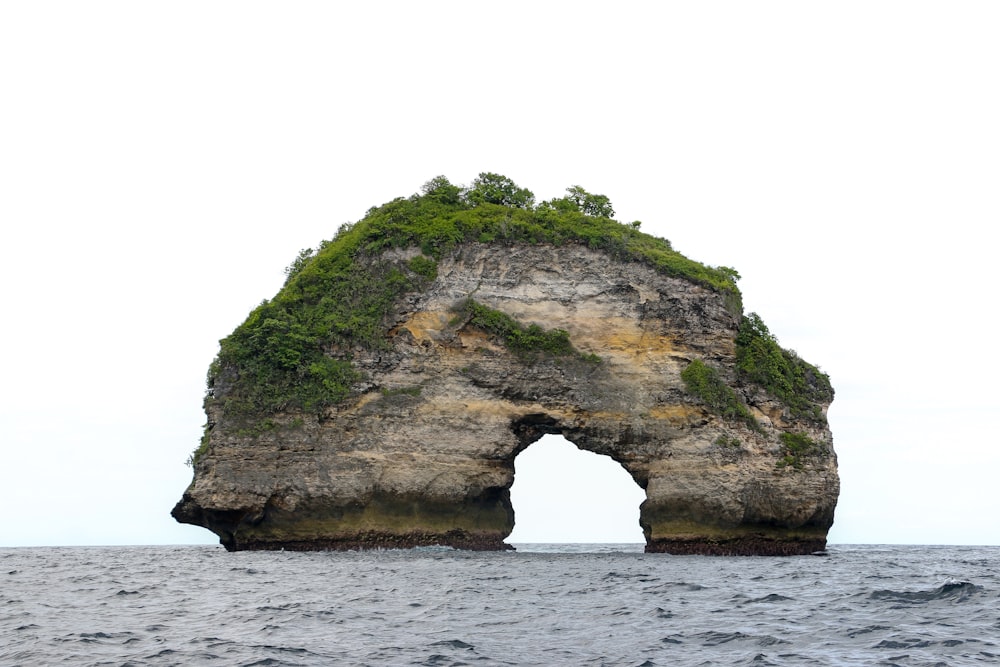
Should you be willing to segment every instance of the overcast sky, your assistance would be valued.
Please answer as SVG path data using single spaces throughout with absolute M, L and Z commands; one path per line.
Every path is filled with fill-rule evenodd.
M 224 338 L 258 302 L 275 294 L 292 259 L 371 207 L 414 192 L 435 174 L 466 184 L 482 171 L 500 172 L 547 200 L 574 183 L 610 197 L 621 221 L 635 220 L 696 261 L 738 268 L 746 310 L 759 312 L 782 343 L 830 374 L 837 396 L 829 414 L 840 465 L 842 491 L 831 543 L 1000 543 L 996 258 L 1000 195 L 1000 5 L 994 2 L 350 3 L 130 2 L 12 2 L 0 4 L 0 275 L 4 306 L 0 329 L 0 545 L 210 543 L 215 536 L 168 516 L 192 476 L 184 462 L 200 438 L 205 371 Z M 563 507 L 552 499 L 517 505 L 516 537 L 527 542 L 565 537 L 528 524 Z M 530 457 L 546 458 L 540 443 L 519 459 L 515 498 L 529 499 Z M 565 538 L 592 541 L 620 539 L 608 530 Z M 587 478 L 577 464 L 559 463 L 566 478 Z M 594 523 L 563 516 L 563 527 Z M 608 480 L 608 496 L 629 490 Z

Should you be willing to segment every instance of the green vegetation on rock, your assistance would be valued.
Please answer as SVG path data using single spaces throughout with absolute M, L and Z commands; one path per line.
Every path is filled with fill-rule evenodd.
M 361 378 L 350 362 L 352 348 L 385 346 L 383 320 L 400 294 L 426 286 L 436 270 L 436 263 L 429 257 L 405 267 L 382 261 L 358 262 L 355 258 L 361 235 L 347 233 L 328 243 L 290 276 L 283 289 L 272 300 L 261 303 L 231 335 L 220 342 L 220 354 L 208 373 L 209 397 L 224 401 L 223 410 L 229 417 L 254 417 L 289 408 L 317 412 L 346 398 L 352 385 Z
M 566 197 L 550 200 L 534 206 L 534 195 L 499 175 L 484 173 L 479 176 L 472 187 L 464 190 L 439 176 L 424 185 L 423 194 L 394 200 L 380 207 L 370 209 L 366 217 L 355 225 L 342 228 L 341 233 L 360 234 L 358 250 L 368 254 L 391 248 L 420 247 L 426 256 L 436 257 L 462 242 L 551 244 L 556 246 L 577 243 L 608 252 L 619 259 L 644 262 L 662 273 L 683 278 L 730 296 L 737 307 L 740 301 L 735 272 L 727 267 L 713 268 L 689 259 L 672 249 L 669 241 L 639 231 L 636 226 L 620 223 L 603 214 L 614 214 L 607 196 L 589 193 L 579 186 L 568 188 Z
M 571 343 L 568 332 L 561 329 L 545 329 L 536 324 L 524 325 L 508 315 L 479 303 L 470 298 L 465 300 L 460 309 L 468 319 L 468 323 L 481 329 L 501 339 L 507 347 L 523 358 L 537 354 L 556 356 L 575 356 L 594 363 L 600 363 L 600 357 L 592 354 L 583 354 L 577 351 Z
M 784 432 L 779 435 L 784 448 L 782 457 L 775 466 L 781 468 L 790 466 L 796 469 L 801 469 L 804 463 L 803 459 L 810 455 L 818 453 L 821 449 L 819 445 L 805 434 L 788 432 Z
M 203 430 L 202 436 L 199 442 L 199 446 L 190 454 L 185 462 L 187 466 L 192 466 L 206 453 L 207 453 L 210 441 L 210 427 L 206 424 Z
M 723 381 L 717 370 L 706 364 L 699 359 L 693 359 L 681 373 L 681 378 L 688 392 L 700 399 L 713 412 L 726 419 L 742 421 L 753 427 L 757 427 L 757 422 L 732 388 Z
M 742 446 L 740 440 L 733 436 L 719 435 L 713 442 L 713 444 L 719 447 L 732 450 L 738 449 Z
M 792 417 L 822 423 L 826 421 L 822 406 L 832 401 L 834 392 L 828 376 L 817 368 L 801 359 L 792 351 L 783 349 L 755 312 L 742 317 L 736 340 L 737 382 L 747 385 L 755 385 L 786 405 Z M 743 401 L 735 391 L 724 382 L 715 369 L 696 359 L 681 374 L 687 391 L 707 405 L 712 412 L 724 418 L 742 421 L 752 426 L 758 425 Z
M 832 402 L 834 392 L 828 376 L 817 368 L 798 357 L 793 351 L 783 350 L 757 314 L 751 313 L 742 319 L 736 340 L 737 370 L 742 380 L 759 385 L 766 391 L 786 404 L 793 416 L 821 422 L 825 420 L 820 404 Z
M 429 282 L 433 282 L 437 276 L 437 264 L 436 260 L 421 255 L 412 258 L 408 264 L 409 268 L 415 273 L 421 276 Z

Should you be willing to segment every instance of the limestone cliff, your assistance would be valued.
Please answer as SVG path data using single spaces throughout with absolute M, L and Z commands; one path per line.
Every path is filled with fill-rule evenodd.
M 362 223 L 349 231 L 355 284 L 324 311 L 317 304 L 335 288 L 309 275 L 308 266 L 233 335 L 254 353 L 222 352 L 211 373 L 205 441 L 194 458 L 195 478 L 172 513 L 178 520 L 212 529 L 228 549 L 347 549 L 441 544 L 473 549 L 502 549 L 515 521 L 509 497 L 516 454 L 546 433 L 560 433 L 581 448 L 618 460 L 647 493 L 639 515 L 649 552 L 794 555 L 823 549 L 840 488 L 826 412 L 833 393 L 822 373 L 776 346 L 758 320 L 742 316 L 737 293 L 682 271 L 670 271 L 627 244 L 653 243 L 633 229 L 622 232 L 626 245 L 616 250 L 572 238 L 491 238 L 480 229 L 433 245 L 399 235 L 393 243 L 372 244 L 394 228 Z M 344 315 L 369 303 L 368 292 L 392 284 L 373 311 L 374 333 L 361 335 L 362 319 L 349 330 Z M 463 200 L 450 203 L 459 218 L 470 210 L 504 209 L 499 203 L 474 206 Z M 343 249 L 326 247 L 306 262 L 338 261 Z M 257 366 L 266 349 L 274 353 L 275 376 Z M 774 376 L 770 362 L 790 364 L 796 378 Z M 539 224 L 563 224 L 519 208 Z M 571 222 L 595 223 L 593 218 L 574 211 Z M 300 383 L 320 393 L 294 394 Z M 302 346 L 280 347 L 303 336 Z M 336 304 L 358 298 L 346 311 Z M 600 224 L 626 227 L 605 218 Z

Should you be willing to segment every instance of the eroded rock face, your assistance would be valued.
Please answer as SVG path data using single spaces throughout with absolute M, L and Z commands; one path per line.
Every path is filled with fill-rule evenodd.
M 439 262 L 436 279 L 426 292 L 410 294 L 399 302 L 389 329 L 390 348 L 379 351 L 353 350 L 354 363 L 366 378 L 354 397 L 320 415 L 280 414 L 272 416 L 267 428 L 249 429 L 230 421 L 209 402 L 210 448 L 196 463 L 194 480 L 172 513 L 179 520 L 215 531 L 228 549 L 342 549 L 440 544 L 471 549 L 503 549 L 515 522 L 509 496 L 516 454 L 546 433 L 559 433 L 581 448 L 609 456 L 621 463 L 647 494 L 639 515 L 649 551 L 725 554 L 799 554 L 824 549 L 840 487 L 831 435 L 824 421 L 793 419 L 779 402 L 753 386 L 741 386 L 735 374 L 735 342 L 740 316 L 727 308 L 722 295 L 685 280 L 666 276 L 639 262 L 622 262 L 580 245 L 553 246 L 465 244 Z M 518 355 L 461 316 L 458 306 L 469 297 L 525 323 L 566 330 L 578 351 L 600 356 L 600 363 L 577 356 Z M 760 426 L 720 419 L 687 392 L 680 373 L 695 358 L 712 364 L 745 399 Z M 783 432 L 804 434 L 820 446 L 796 466 L 781 466 Z M 419 250 L 389 252 L 382 259 L 402 265 Z

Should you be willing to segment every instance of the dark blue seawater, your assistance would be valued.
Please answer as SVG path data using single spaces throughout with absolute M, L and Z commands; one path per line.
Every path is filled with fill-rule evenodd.
M 835 546 L 824 556 L 765 558 L 684 557 L 641 553 L 641 545 L 523 545 L 517 553 L 472 553 L 438 549 L 352 553 L 226 552 L 218 547 L 97 547 L 0 549 L 0 665 L 621 665 L 1000 665 L 1000 547 Z

